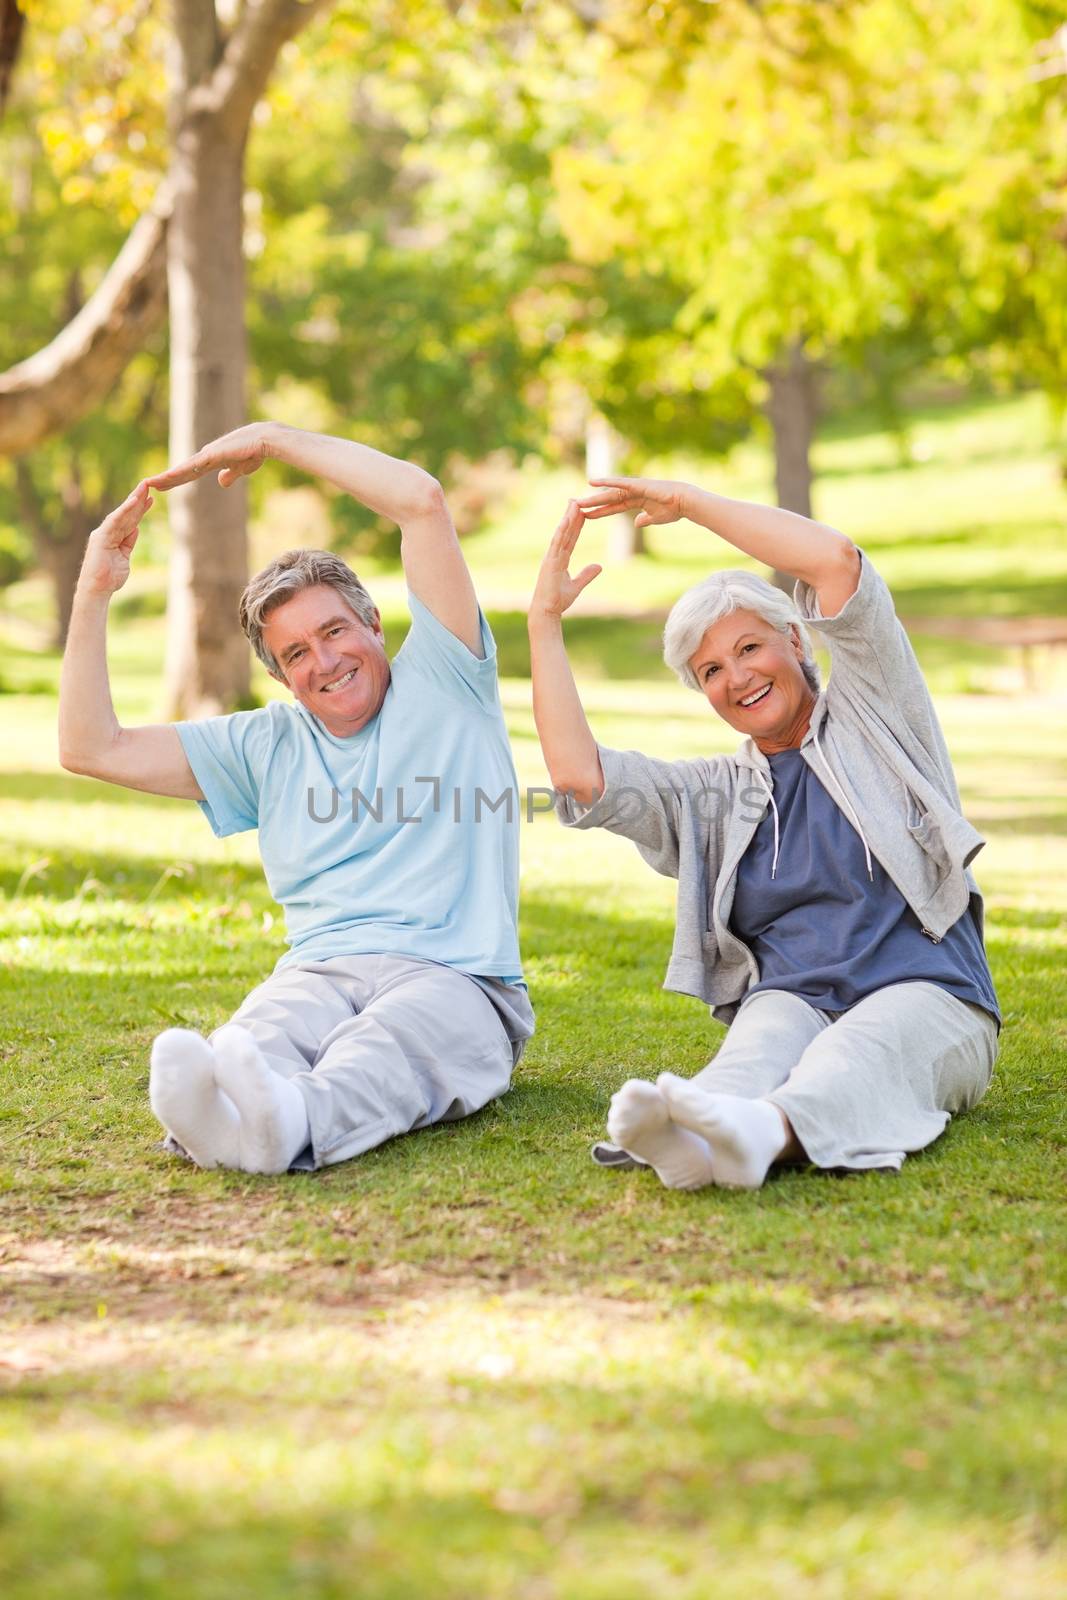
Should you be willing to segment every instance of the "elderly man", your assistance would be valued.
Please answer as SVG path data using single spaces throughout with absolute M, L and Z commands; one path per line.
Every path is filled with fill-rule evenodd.
M 289 948 L 271 975 L 209 1039 L 183 1028 L 166 1030 L 153 1045 L 149 1099 L 172 1148 L 200 1165 L 266 1173 L 309 1170 L 356 1156 L 396 1135 L 471 1113 L 504 1092 L 534 1023 L 517 946 L 517 789 L 496 683 L 495 651 L 439 485 L 421 469 L 355 443 L 266 423 L 237 429 L 139 488 L 90 537 L 73 610 L 61 684 L 60 755 L 66 769 L 151 793 L 197 800 L 218 837 L 255 827 L 269 888 L 285 910 Z M 141 519 L 152 495 L 214 471 L 224 489 L 271 458 L 317 475 L 399 524 L 413 626 L 390 662 L 377 609 L 354 573 L 326 551 L 290 551 L 253 578 L 241 601 L 241 622 L 256 653 L 294 701 L 189 723 L 123 728 L 113 710 L 106 667 L 106 623 L 110 598 L 126 581 Z

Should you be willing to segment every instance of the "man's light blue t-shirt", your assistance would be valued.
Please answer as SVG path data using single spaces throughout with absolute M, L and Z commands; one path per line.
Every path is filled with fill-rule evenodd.
M 185 752 L 203 794 L 202 808 L 218 837 L 258 827 L 261 857 L 270 891 L 285 913 L 289 949 L 278 966 L 363 954 L 400 954 L 511 982 L 522 979 L 517 934 L 519 794 L 497 688 L 495 642 L 482 616 L 483 659 L 478 659 L 411 594 L 412 629 L 391 665 L 391 681 L 378 717 L 354 735 L 334 737 L 300 704 L 273 703 L 262 709 L 176 725 Z

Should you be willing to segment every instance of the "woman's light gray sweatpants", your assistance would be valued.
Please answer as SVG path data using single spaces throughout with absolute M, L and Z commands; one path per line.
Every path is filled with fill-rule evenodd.
M 367 955 L 280 968 L 248 996 L 231 1019 L 252 1033 L 272 1068 L 297 1085 L 306 1102 L 312 1138 L 310 1148 L 294 1164 L 295 1170 L 311 1170 L 354 1157 L 400 1134 L 469 1115 L 508 1090 L 513 1066 L 534 1026 L 526 989 L 492 980 L 477 980 L 443 965 L 388 955 Z
M 924 1148 L 942 1133 L 952 1114 L 976 1106 L 988 1087 L 997 1050 L 997 1025 L 987 1012 L 926 981 L 885 986 L 843 1013 L 826 1012 L 783 990 L 758 991 L 743 1002 L 716 1056 L 692 1081 L 708 1091 L 769 1100 L 786 1114 L 811 1162 L 822 1168 L 900 1168 L 906 1154 Z

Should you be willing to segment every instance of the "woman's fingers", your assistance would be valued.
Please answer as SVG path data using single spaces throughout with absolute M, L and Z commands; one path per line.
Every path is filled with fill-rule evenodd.
M 136 530 L 140 520 L 153 503 L 147 481 L 143 481 L 127 497 L 125 501 L 105 518 L 101 526 L 107 534 L 109 543 L 117 545 L 128 536 L 131 530 Z
M 601 564 L 591 564 L 583 569 L 572 580 L 577 592 L 584 590 L 603 570 Z

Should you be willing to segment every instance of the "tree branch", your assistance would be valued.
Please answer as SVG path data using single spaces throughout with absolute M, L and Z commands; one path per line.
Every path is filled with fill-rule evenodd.
M 282 45 L 295 36 L 321 11 L 333 4 L 333 0 L 254 0 L 249 0 L 227 42 L 222 58 L 203 92 L 195 90 L 190 98 L 190 111 L 214 112 L 238 134 L 246 129 L 256 104 L 264 92 Z
M 30 451 L 46 437 L 68 427 L 104 401 L 131 358 L 164 323 L 166 312 L 166 235 L 170 209 L 170 195 L 164 184 L 151 211 L 139 219 L 102 282 L 74 319 L 45 347 L 0 375 L 0 455 L 16 456 Z

